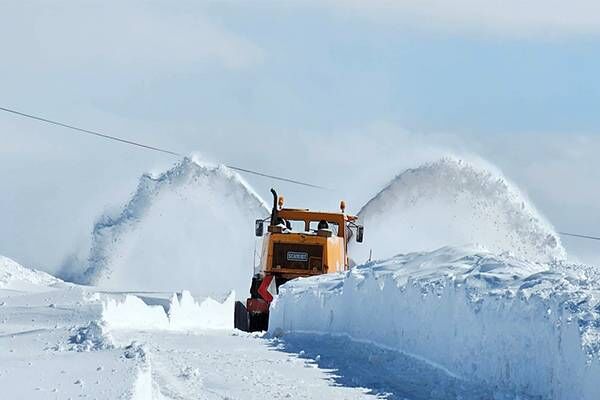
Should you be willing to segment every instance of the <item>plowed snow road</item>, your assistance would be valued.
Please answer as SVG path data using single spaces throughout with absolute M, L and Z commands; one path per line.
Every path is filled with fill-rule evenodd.
M 27 285 L 0 289 L 0 385 L 3 399 L 122 399 L 126 400 L 269 399 L 360 399 L 379 398 L 420 400 L 431 399 L 457 399 L 470 400 L 511 399 L 464 381 L 443 370 L 418 359 L 363 343 L 355 343 L 346 338 L 309 335 L 285 335 L 279 339 L 229 330 L 172 331 L 161 329 L 117 329 L 105 329 L 103 321 L 103 302 L 107 297 L 124 295 L 98 292 L 95 288 L 58 284 L 52 287 Z M 131 313 L 132 326 L 145 318 L 143 314 Z

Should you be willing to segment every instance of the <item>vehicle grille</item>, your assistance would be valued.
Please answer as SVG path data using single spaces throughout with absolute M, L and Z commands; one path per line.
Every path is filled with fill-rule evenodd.
M 306 245 L 279 243 L 275 243 L 273 246 L 273 261 L 272 268 L 275 270 L 283 268 L 288 269 L 293 269 L 317 272 L 322 272 L 323 270 L 322 260 L 323 252 L 323 247 L 318 245 Z

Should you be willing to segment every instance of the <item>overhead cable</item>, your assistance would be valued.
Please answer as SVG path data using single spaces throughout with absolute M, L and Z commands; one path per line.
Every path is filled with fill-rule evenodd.
M 105 134 L 98 131 L 86 129 L 69 124 L 34 115 L 8 108 L 0 107 L 0 110 L 5 112 L 46 123 L 70 129 L 82 133 L 95 136 L 109 140 L 111 140 L 130 145 L 179 157 L 183 157 L 183 154 L 171 150 L 149 145 L 115 136 Z M 289 178 L 274 175 L 239 167 L 232 165 L 225 165 L 230 169 L 245 173 L 251 174 L 272 179 L 309 187 L 321 189 L 326 189 L 325 187 Z

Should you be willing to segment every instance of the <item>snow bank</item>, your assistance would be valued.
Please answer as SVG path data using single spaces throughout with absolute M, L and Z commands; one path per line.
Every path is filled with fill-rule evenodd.
M 121 300 L 110 298 L 103 303 L 102 320 L 104 325 L 109 329 L 165 330 L 184 331 L 203 329 L 233 329 L 235 293 L 231 293 L 225 301 L 221 303 L 208 297 L 198 303 L 188 291 L 184 291 L 180 294 L 174 294 L 166 307 L 159 305 L 148 304 L 138 296 L 127 295 Z
M 119 215 L 104 215 L 95 225 L 91 249 L 84 269 L 65 270 L 64 274 L 72 281 L 113 289 L 165 291 L 174 291 L 184 287 L 199 295 L 217 297 L 234 290 L 242 296 L 247 293 L 254 266 L 253 259 L 255 244 L 253 233 L 254 220 L 267 215 L 268 211 L 262 201 L 237 174 L 222 166 L 216 167 L 203 164 L 190 158 L 186 158 L 173 168 L 157 176 L 143 175 L 136 192 Z
M 31 289 L 31 286 L 50 286 L 61 282 L 60 280 L 44 272 L 24 267 L 11 259 L 0 255 L 0 289 L 10 289 L 14 290 Z
M 203 329 L 232 329 L 234 325 L 234 315 L 235 293 L 232 293 L 221 303 L 211 298 L 207 298 L 198 303 L 194 299 L 188 291 L 183 291 L 181 296 L 173 296 L 168 312 L 168 316 L 171 328 L 178 330 Z
M 478 244 L 485 246 L 491 252 L 498 253 L 509 251 L 518 257 L 536 261 L 545 261 L 565 258 L 565 252 L 555 231 L 515 187 L 500 175 L 459 160 L 447 158 L 406 171 L 396 177 L 380 192 L 361 209 L 358 215 L 366 228 L 365 241 L 362 245 L 352 244 L 351 255 L 359 263 L 368 260 L 370 248 L 375 258 L 381 259 L 393 256 L 400 252 L 429 251 L 444 246 Z
M 496 256 L 478 249 L 446 247 L 430 253 L 413 253 L 357 267 L 346 273 L 295 280 L 283 285 L 271 309 L 270 331 L 277 330 L 347 335 L 356 340 L 368 341 L 413 355 L 438 365 L 464 378 L 502 389 L 544 398 L 593 400 L 600 398 L 600 274 L 597 268 L 557 263 L 551 265 L 520 260 L 508 255 Z

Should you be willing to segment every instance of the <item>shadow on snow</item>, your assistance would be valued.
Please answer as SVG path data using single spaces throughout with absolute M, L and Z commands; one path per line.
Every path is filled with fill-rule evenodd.
M 356 342 L 346 337 L 303 334 L 287 334 L 281 339 L 275 339 L 271 342 L 274 349 L 293 354 L 307 361 L 307 365 L 315 365 L 327 372 L 335 385 L 367 389 L 367 393 L 391 400 L 438 400 L 459 399 L 463 400 L 526 399 L 522 396 L 503 395 L 496 391 L 452 376 L 443 370 L 425 362 L 397 351 L 387 350 L 374 345 Z

